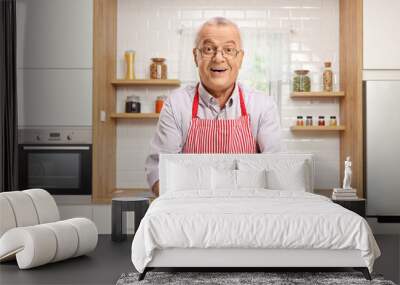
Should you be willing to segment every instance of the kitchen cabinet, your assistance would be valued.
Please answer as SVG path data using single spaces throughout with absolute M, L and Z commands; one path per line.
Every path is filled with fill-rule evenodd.
M 363 0 L 363 69 L 382 70 L 391 70 L 396 69 L 400 70 L 400 32 L 398 32 L 398 28 L 400 25 L 399 15 L 400 7 L 400 0 Z
M 88 204 L 86 205 L 60 205 L 58 206 L 61 219 L 62 220 L 70 219 L 79 217 L 83 217 L 92 220 L 93 218 L 93 213 L 92 205 Z
M 25 127 L 34 126 L 90 126 L 92 122 L 92 70 L 51 69 L 19 69 L 17 72 L 18 120 L 18 124 Z
M 111 234 L 111 205 L 95 205 L 88 203 L 90 204 L 82 204 L 78 205 L 68 204 L 59 204 L 58 206 L 61 218 L 61 220 L 64 220 L 79 217 L 84 217 L 93 221 L 97 228 L 99 234 Z M 128 216 L 127 222 L 132 223 L 127 225 L 128 234 L 132 233 L 133 217 Z
M 92 69 L 93 9 L 93 0 L 16 0 L 17 7 L 17 68 L 73 68 L 77 69 L 85 68 Z
M 18 107 L 18 127 L 49 126 L 92 126 L 92 94 L 93 6 L 93 0 L 16 0 L 16 7 L 17 20 L 16 24 L 17 34 L 17 85 Z

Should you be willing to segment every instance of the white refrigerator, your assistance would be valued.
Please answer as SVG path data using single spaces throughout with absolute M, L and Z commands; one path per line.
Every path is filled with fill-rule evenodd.
M 363 87 L 364 103 L 364 167 L 365 187 L 367 202 L 367 216 L 373 217 L 377 217 L 379 222 L 400 222 L 400 81 L 364 81 Z

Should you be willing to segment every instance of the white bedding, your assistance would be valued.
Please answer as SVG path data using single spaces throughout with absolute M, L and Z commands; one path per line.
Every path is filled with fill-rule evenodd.
M 249 248 L 332 249 L 359 249 L 366 265 L 372 273 L 373 261 L 381 254 L 366 220 L 354 213 L 332 202 L 328 198 L 318 195 L 305 192 L 258 189 L 243 189 L 239 191 L 226 191 L 218 190 L 218 192 L 196 191 L 173 192 L 164 194 L 153 202 L 142 221 L 135 235 L 132 246 L 132 261 L 136 269 L 141 273 L 152 258 L 155 249 L 175 248 Z

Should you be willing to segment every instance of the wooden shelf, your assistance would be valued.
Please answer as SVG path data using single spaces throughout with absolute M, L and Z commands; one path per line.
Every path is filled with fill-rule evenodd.
M 293 126 L 290 128 L 292 132 L 293 131 L 331 131 L 343 131 L 345 130 L 345 126 Z
M 110 118 L 119 119 L 158 119 L 159 117 L 159 113 L 112 113 L 110 116 Z
M 154 194 L 147 188 L 115 188 L 113 192 L 112 197 L 131 196 L 150 197 L 154 197 Z
M 94 202 L 100 204 L 110 204 L 113 198 L 118 197 L 145 197 L 150 199 L 151 203 L 155 198 L 154 194 L 147 188 L 118 188 L 116 189 L 112 189 L 112 192 L 107 195 L 100 198 L 97 198 L 93 199 Z
M 333 98 L 343 98 L 345 95 L 344 91 L 328 92 L 319 91 L 317 92 L 292 92 L 291 94 L 291 98 L 307 98 L 314 99 Z
M 177 79 L 168 79 L 164 80 L 152 79 L 140 79 L 130 80 L 116 79 L 111 81 L 111 84 L 116 87 L 121 86 L 180 86 L 181 82 Z
M 156 197 L 148 188 L 121 188 L 119 189 L 114 189 L 112 196 L 113 198 L 118 197 L 142 197 L 149 198 L 151 203 Z

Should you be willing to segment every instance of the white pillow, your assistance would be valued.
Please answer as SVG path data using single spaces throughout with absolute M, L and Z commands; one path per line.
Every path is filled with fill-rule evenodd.
M 259 170 L 254 169 L 256 170 L 238 170 L 236 171 L 237 177 L 237 187 L 238 189 L 243 188 L 267 188 L 267 173 L 265 169 Z
M 235 190 L 237 189 L 236 176 L 236 170 L 228 169 L 221 169 L 213 167 L 212 168 L 211 173 L 212 189 L 215 190 L 221 189 L 230 190 Z
M 211 177 L 210 173 L 211 171 L 211 167 L 203 166 L 197 166 L 191 165 L 188 167 L 187 165 L 170 162 L 168 165 L 167 191 L 181 191 L 197 189 L 211 189 Z
M 311 172 L 310 161 L 306 160 L 286 159 L 272 159 L 268 160 L 258 159 L 253 160 L 238 160 L 238 166 L 239 170 L 246 170 L 259 171 L 265 168 L 266 172 L 267 189 L 276 190 L 283 190 L 306 191 L 312 191 L 312 181 L 308 178 L 312 175 Z
M 304 191 L 303 192 L 307 191 L 308 187 L 307 171 L 305 163 L 301 162 L 302 163 L 293 163 L 289 165 L 285 165 L 288 167 L 282 167 L 268 170 L 267 173 L 268 189 L 277 190 Z

